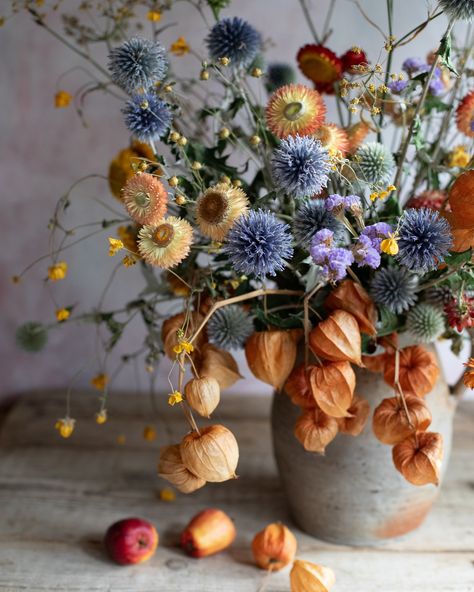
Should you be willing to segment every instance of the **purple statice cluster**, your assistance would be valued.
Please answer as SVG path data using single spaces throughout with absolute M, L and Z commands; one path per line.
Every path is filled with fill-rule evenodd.
M 334 233 L 328 229 L 322 229 L 315 234 L 312 240 L 310 251 L 311 256 L 315 264 L 321 267 L 323 278 L 328 281 L 335 282 L 343 279 L 347 274 L 347 269 L 354 261 L 353 253 L 348 249 L 336 246 L 334 239 Z
M 391 225 L 381 222 L 365 227 L 357 241 L 352 248 L 354 259 L 359 267 L 366 266 L 376 269 L 380 266 L 381 260 L 381 242 L 386 238 L 392 230 Z
M 430 65 L 419 57 L 412 57 L 407 59 L 403 63 L 402 68 L 411 79 L 421 74 L 428 73 L 431 69 Z M 442 78 L 442 73 L 440 68 L 436 68 L 429 86 L 429 90 L 430 94 L 436 97 L 442 93 L 445 87 Z M 408 85 L 408 81 L 402 80 L 395 80 L 388 84 L 390 89 L 394 94 L 399 94 L 405 90 Z
M 336 215 L 342 212 L 347 210 L 351 212 L 356 215 L 360 214 L 362 211 L 362 206 L 360 197 L 356 196 L 357 195 L 342 196 L 338 194 L 333 194 L 328 196 L 325 200 L 325 205 L 326 209 Z

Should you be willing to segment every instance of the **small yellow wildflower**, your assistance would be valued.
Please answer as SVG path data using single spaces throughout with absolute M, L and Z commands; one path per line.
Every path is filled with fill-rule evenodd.
M 100 425 L 105 424 L 108 418 L 106 409 L 103 409 L 96 413 L 95 418 L 96 423 Z
M 182 57 L 190 52 L 190 47 L 185 38 L 181 36 L 170 46 L 170 52 L 179 57 Z
M 231 178 L 226 175 L 222 175 L 219 180 L 220 182 L 224 184 L 229 185 L 231 184 Z
M 162 501 L 171 502 L 175 501 L 176 497 L 176 493 L 172 490 L 168 488 L 164 488 L 159 491 L 159 496 Z
M 15 275 L 11 277 L 11 282 L 15 284 L 19 284 L 21 281 L 21 277 L 17 275 Z
M 122 263 L 127 268 L 135 265 L 137 261 L 136 258 L 130 255 L 127 255 L 123 258 Z
M 241 282 L 237 279 L 232 279 L 234 280 L 230 280 L 230 282 L 229 282 L 232 288 L 235 290 L 238 288 Z
M 182 402 L 183 400 L 183 395 L 178 391 L 176 390 L 172 392 L 174 393 L 169 394 L 168 399 L 168 403 L 170 406 L 174 406 L 174 405 Z
M 383 240 L 380 245 L 381 251 L 389 255 L 393 256 L 398 254 L 399 248 L 396 235 L 389 232 L 389 237 Z
M 156 429 L 152 426 L 148 425 L 144 427 L 143 433 L 143 439 L 149 442 L 156 440 L 157 436 Z
M 58 419 L 55 425 L 55 429 L 57 430 L 61 437 L 65 438 L 69 438 L 72 434 L 74 430 L 75 424 L 75 420 L 68 417 L 64 417 L 66 418 Z
M 448 155 L 447 159 L 447 163 L 450 168 L 463 168 L 467 167 L 471 159 L 464 145 L 459 145 L 454 148 Z
M 189 354 L 193 352 L 194 350 L 194 346 L 189 342 L 185 340 L 181 340 L 178 344 L 174 346 L 173 350 L 176 354 L 180 354 L 184 352 L 188 353 Z
M 121 445 L 125 445 L 126 441 L 126 436 L 122 434 L 121 434 L 117 436 L 117 444 Z
M 260 78 L 263 74 L 263 72 L 261 68 L 256 67 L 252 69 L 251 74 L 252 77 Z
M 117 254 L 120 250 L 124 248 L 124 244 L 122 240 L 111 237 L 108 238 L 109 244 L 109 256 L 113 256 Z
M 107 384 L 108 384 L 109 378 L 107 374 L 101 373 L 91 379 L 91 385 L 100 391 L 104 391 Z
M 54 101 L 55 101 L 55 107 L 58 108 L 65 108 L 69 106 L 72 100 L 72 95 L 66 91 L 62 90 L 61 90 L 56 93 Z
M 379 193 L 379 199 L 383 200 L 384 199 L 387 197 L 388 197 L 389 193 L 388 191 L 382 191 L 380 192 Z
M 61 308 L 56 310 L 56 319 L 60 322 L 66 321 L 70 316 L 70 311 L 66 308 Z
M 52 281 L 57 281 L 61 280 L 65 278 L 67 273 L 68 267 L 67 262 L 61 261 L 56 263 L 48 268 L 48 278 Z
M 226 57 L 222 57 L 218 59 L 218 60 L 221 65 L 225 67 L 229 65 L 231 61 L 230 58 Z
M 387 191 L 391 192 L 396 191 L 396 186 L 394 185 L 390 185 L 388 186 L 387 187 Z
M 161 20 L 161 16 L 162 16 L 160 12 L 156 10 L 149 10 L 147 14 L 147 19 L 152 22 L 158 22 Z
M 376 201 L 374 200 L 378 199 L 380 194 L 378 192 L 374 192 L 370 194 L 370 200 L 372 201 Z

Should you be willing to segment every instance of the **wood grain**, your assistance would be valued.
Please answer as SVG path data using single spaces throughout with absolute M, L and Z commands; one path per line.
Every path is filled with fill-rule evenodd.
M 298 539 L 300 557 L 333 567 L 337 577 L 336 591 L 387 592 L 474 592 L 474 404 L 461 404 L 457 417 L 454 451 L 448 475 L 435 508 L 422 528 L 409 537 L 375 549 L 338 547 L 313 539 L 294 528 L 288 516 L 271 451 L 267 398 L 236 397 L 224 400 L 214 421 L 222 422 L 235 432 L 241 448 L 240 479 L 223 484 L 212 484 L 190 496 L 179 495 L 174 503 L 161 502 L 157 491 L 166 484 L 154 475 L 159 446 L 177 440 L 186 428 L 179 413 L 160 402 L 155 422 L 159 436 L 156 442 L 143 441 L 143 426 L 151 421 L 147 397 L 118 396 L 111 402 L 109 423 L 98 427 L 92 419 L 98 402 L 92 393 L 78 393 L 74 400 L 74 416 L 78 419 L 77 430 L 69 441 L 60 440 L 53 428 L 54 420 L 64 415 L 64 400 L 61 394 L 35 393 L 18 401 L 9 411 L 0 431 L 0 590 L 33 592 L 57 590 L 79 591 L 168 592 L 256 592 L 265 574 L 253 566 L 249 546 L 252 536 L 268 522 L 280 520 L 292 527 Z M 156 556 L 145 565 L 122 568 L 111 564 L 104 555 L 100 538 L 114 520 L 135 515 L 154 521 L 162 538 Z M 235 544 L 226 552 L 202 561 L 187 558 L 178 547 L 179 533 L 193 513 L 210 506 L 217 506 L 233 516 L 239 533 Z M 265 592 L 289 591 L 288 570 L 270 576 Z M 126 435 L 126 445 L 117 444 L 118 435 Z

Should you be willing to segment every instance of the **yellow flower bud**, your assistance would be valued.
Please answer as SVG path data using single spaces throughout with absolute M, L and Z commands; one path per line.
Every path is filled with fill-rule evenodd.
M 177 205 L 182 206 L 186 204 L 186 199 L 184 195 L 178 195 L 177 197 L 176 195 L 175 201 Z
M 181 136 L 177 143 L 181 146 L 186 146 L 188 142 L 187 138 L 183 136 Z
M 257 146 L 261 143 L 261 139 L 258 135 L 254 135 L 249 138 L 249 143 L 253 146 Z
M 208 70 L 204 69 L 200 71 L 200 79 L 204 81 L 207 81 L 209 78 L 209 74 Z
M 259 78 L 263 75 L 263 71 L 260 68 L 256 67 L 254 68 L 253 68 L 251 72 L 251 76 L 258 78 Z
M 174 131 L 172 131 L 169 135 L 169 141 L 170 141 L 174 143 L 178 142 L 181 136 L 178 132 Z
M 95 420 L 97 424 L 101 425 L 105 423 L 106 423 L 107 419 L 108 419 L 107 414 L 107 410 L 105 409 L 101 409 L 95 416 Z
M 223 66 L 227 66 L 229 65 L 231 61 L 230 58 L 226 57 L 222 57 L 217 61 Z
M 69 317 L 70 315 L 70 311 L 66 308 L 61 308 L 56 310 L 56 319 L 60 322 L 66 321 Z
M 161 500 L 167 502 L 172 502 L 176 499 L 176 495 L 174 491 L 168 488 L 165 488 L 160 490 L 159 495 Z
M 231 132 L 230 131 L 228 128 L 224 127 L 219 131 L 218 135 L 220 139 L 227 139 L 230 135 Z
M 158 11 L 154 10 L 150 10 L 147 14 L 147 19 L 152 22 L 157 22 L 161 20 L 161 13 Z
M 55 98 L 55 107 L 58 108 L 65 108 L 69 106 L 72 100 L 72 95 L 66 91 L 62 90 L 61 90 L 56 93 Z
M 107 384 L 108 384 L 109 378 L 106 374 L 102 373 L 100 373 L 91 379 L 91 385 L 100 391 L 104 391 Z
M 48 268 L 48 278 L 52 281 L 56 281 L 64 279 L 66 275 L 68 267 L 67 262 L 61 261 L 53 265 Z
M 157 436 L 155 428 L 153 426 L 147 425 L 146 427 L 145 425 L 143 432 L 143 437 L 145 441 L 151 442 L 155 440 L 156 440 Z
M 65 438 L 69 438 L 72 434 L 74 430 L 75 424 L 75 420 L 68 417 L 64 417 L 66 418 L 58 419 L 55 425 L 55 429 L 57 430 L 61 437 Z
M 172 177 L 168 179 L 168 182 L 171 187 L 175 187 L 178 186 L 179 182 L 179 181 L 178 177 L 174 176 L 172 176 Z

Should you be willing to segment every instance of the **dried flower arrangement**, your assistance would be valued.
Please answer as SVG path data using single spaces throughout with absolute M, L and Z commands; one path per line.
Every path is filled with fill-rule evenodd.
M 158 473 L 184 493 L 235 477 L 239 452 L 235 436 L 222 424 L 199 428 L 193 413 L 208 418 L 219 404 L 220 393 L 241 377 L 231 350 L 244 348 L 250 369 L 258 379 L 284 391 L 301 410 L 294 434 L 306 450 L 322 453 L 339 432 L 359 436 L 371 415 L 369 403 L 356 393 L 355 365 L 380 373 L 395 392 L 373 411 L 373 431 L 380 441 L 393 448 L 393 465 L 414 485 L 438 482 L 443 446 L 441 435 L 428 431 L 432 417 L 423 397 L 432 390 L 440 374 L 434 354 L 424 346 L 440 338 L 449 339 L 457 353 L 474 322 L 474 176 L 471 140 L 474 136 L 474 93 L 471 89 L 472 30 L 463 44 L 455 34 L 457 20 L 474 20 L 474 0 L 442 0 L 426 20 L 396 40 L 392 30 L 396 1 L 386 0 L 389 29 L 385 36 L 385 58 L 376 64 L 356 45 L 339 57 L 329 48 L 330 17 L 319 35 L 305 1 L 299 0 L 315 40 L 300 49 L 295 60 L 307 82 L 299 85 L 289 64 L 265 64 L 263 36 L 245 20 L 220 16 L 230 0 L 199 0 L 190 3 L 206 21 L 214 16 L 206 41 L 207 55 L 204 59 L 181 36 L 167 52 L 161 44 L 159 23 L 173 2 L 149 0 L 82 2 L 79 12 L 97 11 L 107 35 L 88 27 L 80 17 L 63 14 L 65 37 L 50 26 L 39 1 L 13 2 L 13 12 L 26 9 L 36 23 L 90 62 L 97 76 L 73 97 L 63 89 L 54 97 L 58 109 L 73 104 L 82 118 L 85 95 L 98 89 L 122 101 L 125 126 L 133 139 L 111 162 L 108 179 L 112 194 L 122 203 L 124 216 L 100 223 L 103 229 L 117 228 L 117 235 L 109 238 L 109 255 L 123 254 L 123 266 L 140 265 L 148 286 L 120 311 L 95 310 L 81 315 L 68 305 L 56 311 L 57 325 L 88 319 L 110 334 L 103 344 L 108 354 L 123 337 L 130 318 L 140 313 L 146 330 L 142 348 L 122 360 L 140 359 L 153 376 L 163 354 L 173 359 L 168 402 L 181 408 L 191 430 L 180 443 L 162 449 Z M 393 70 L 393 55 L 436 19 L 448 17 L 448 26 L 438 49 L 424 60 L 416 57 L 404 61 L 401 73 Z M 70 198 L 70 191 L 59 202 L 50 223 L 53 248 L 46 282 L 64 280 L 68 267 L 61 253 L 72 244 L 63 220 Z M 34 352 L 44 347 L 50 325 L 29 322 L 18 329 L 18 344 Z M 198 58 L 200 71 L 192 81 L 174 79 L 169 58 L 188 54 Z M 92 383 L 101 392 L 97 423 L 107 421 L 106 403 L 111 381 L 104 366 Z M 104 41 L 110 48 L 107 68 L 90 57 L 88 46 Z M 327 577 L 309 565 L 295 566 L 292 579 Z M 70 437 L 75 425 L 69 411 L 56 425 L 62 437 Z M 160 311 L 161 301 L 177 300 L 177 313 L 167 319 Z M 327 103 L 337 104 L 339 123 L 326 121 Z M 142 30 L 144 9 L 152 34 L 128 32 L 138 24 Z M 465 385 L 473 389 L 473 358 L 465 375 Z M 398 335 L 408 334 L 414 345 L 400 347 Z M 391 138 L 399 143 L 395 151 L 388 147 Z

